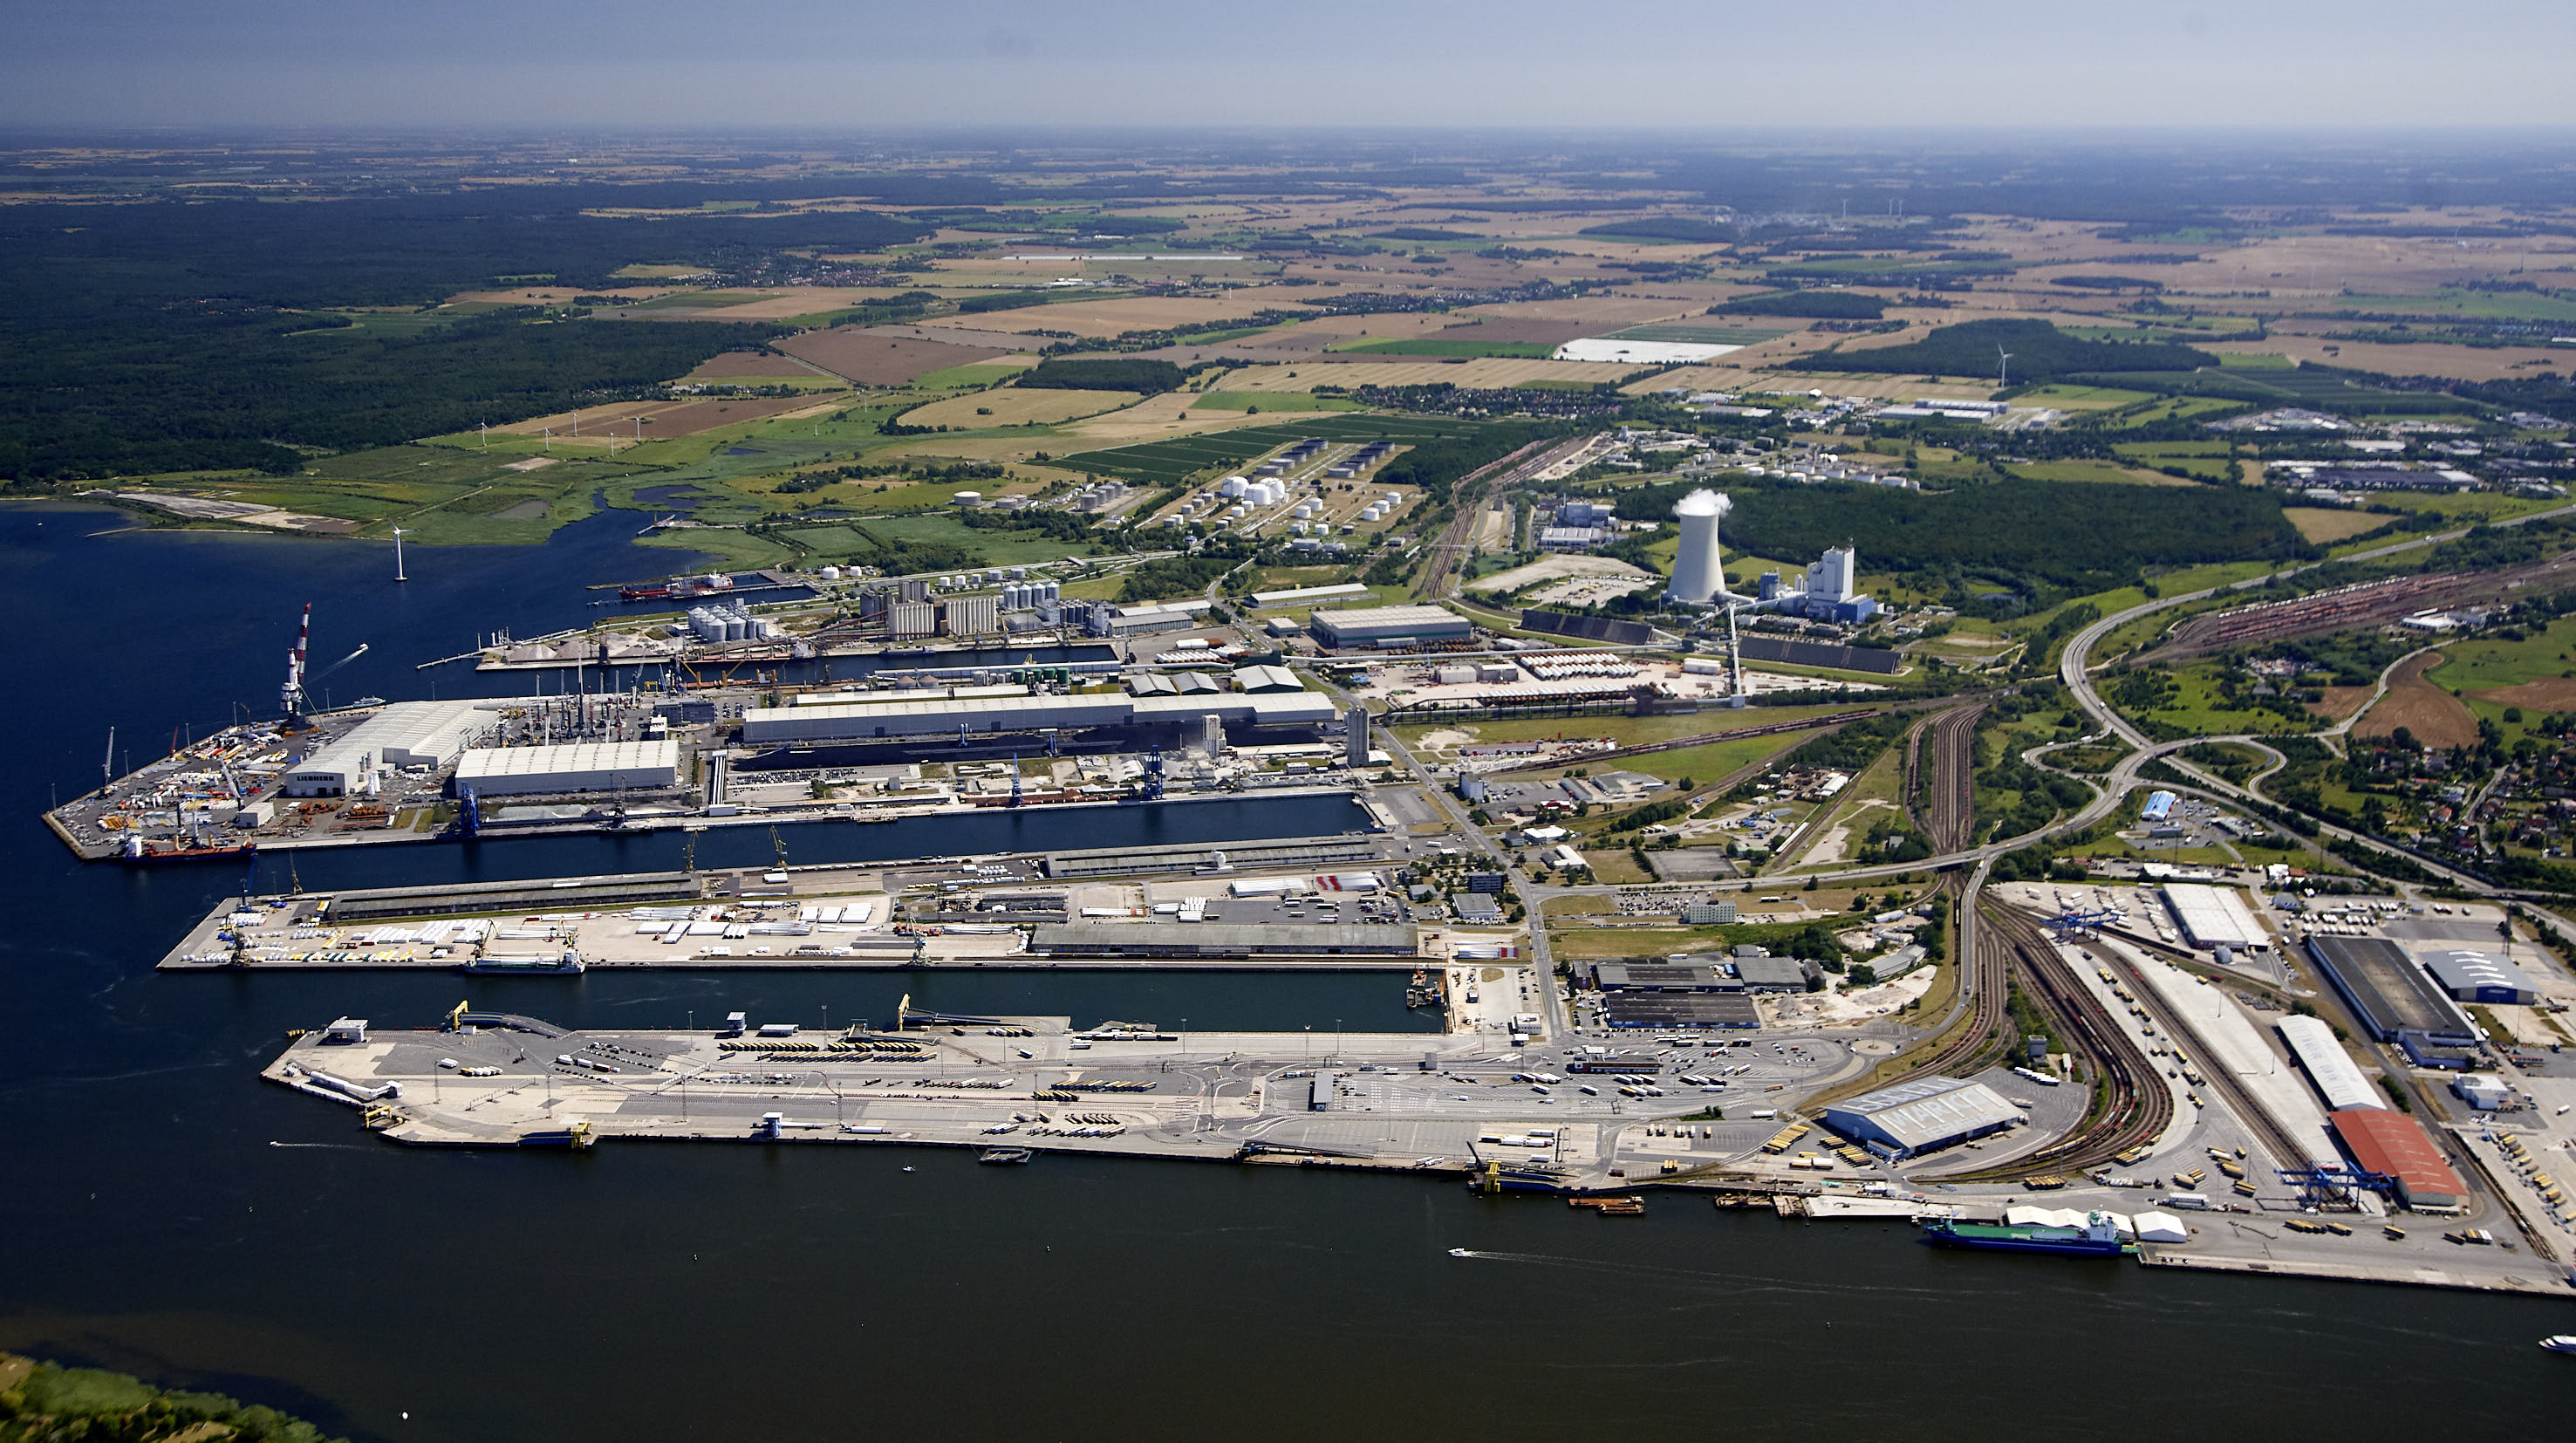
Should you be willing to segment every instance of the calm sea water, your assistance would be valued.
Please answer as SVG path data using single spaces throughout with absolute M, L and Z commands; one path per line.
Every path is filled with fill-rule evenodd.
M 139 761 L 178 728 L 221 725 L 234 702 L 271 707 L 298 608 L 314 601 L 316 670 L 368 641 L 370 652 L 327 678 L 337 695 L 415 696 L 471 680 L 412 668 L 500 625 L 527 635 L 589 619 L 581 582 L 647 575 L 684 563 L 631 549 L 622 512 L 568 530 L 543 549 L 412 550 L 405 588 L 378 547 L 285 539 L 87 534 L 118 523 L 101 512 L 0 508 L 0 590 L 26 679 L 0 784 L 0 844 L 15 901 L 0 936 L 10 1024 L 0 1074 L 0 1344 L 274 1402 L 366 1439 L 1200 1438 L 1892 1435 L 1979 1440 L 2049 1428 L 2104 1438 L 2450 1434 L 2559 1438 L 2576 1366 L 2531 1344 L 2576 1326 L 2568 1304 L 2314 1283 L 2159 1276 L 2124 1265 L 1935 1254 L 1882 1225 L 1789 1224 L 1656 1197 L 1646 1218 L 1604 1221 L 1537 1198 L 1485 1199 L 1413 1180 L 1224 1166 L 1054 1159 L 997 1171 L 956 1153 L 615 1143 L 588 1156 L 407 1150 L 363 1137 L 352 1114 L 255 1081 L 285 1030 L 345 1012 L 423 1025 L 460 998 L 577 1024 L 668 1025 L 737 1008 L 780 1017 L 882 1015 L 905 982 L 927 1006 L 1228 1027 L 1403 1026 L 1399 979 L 1075 973 L 908 978 L 601 973 L 577 978 L 154 976 L 151 963 L 239 869 L 80 867 L 33 818 L 50 793 L 93 783 L 110 724 Z M 1074 840 L 1016 835 L 1044 818 L 971 819 L 913 849 L 940 852 L 1341 830 L 1346 803 L 1305 801 L 1086 813 Z M 674 837 L 395 849 L 299 862 L 306 884 L 559 874 L 675 864 Z M 901 827 L 783 829 L 796 860 L 893 846 Z M 767 832 L 702 834 L 701 862 L 765 860 Z

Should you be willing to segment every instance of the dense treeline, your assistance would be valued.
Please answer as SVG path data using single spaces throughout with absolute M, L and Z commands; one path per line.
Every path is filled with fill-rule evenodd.
M 222 1394 L 158 1389 L 126 1374 L 30 1361 L 0 1354 L 0 1376 L 14 1376 L 11 1386 L 0 1392 L 0 1439 L 78 1440 L 82 1443 L 168 1443 L 182 1439 L 236 1443 L 326 1443 L 326 1436 L 316 1426 L 263 1405 L 246 1405 Z
M 1668 241 L 1719 244 L 1730 242 L 1739 237 L 1735 228 L 1689 217 L 1651 217 L 1616 222 L 1583 228 L 1578 235 L 1618 238 L 1637 238 Z
M 616 219 L 588 213 L 590 207 L 639 204 L 635 191 L 609 187 L 549 187 L 533 192 L 458 194 L 305 203 L 235 202 L 0 207 L 0 418 L 0 480 L 41 483 L 172 469 L 294 466 L 298 449 L 374 446 L 538 414 L 681 375 L 702 359 L 774 333 L 771 327 L 722 322 L 575 323 L 509 311 L 400 334 L 302 310 L 420 307 L 505 278 L 540 278 L 583 289 L 605 289 L 628 263 L 665 262 L 722 268 L 783 248 L 874 249 L 923 234 L 921 223 L 874 213 Z
M 2011 355 L 2009 374 L 2014 380 L 2034 383 L 2078 371 L 2185 371 L 2220 365 L 2217 356 L 2185 346 L 2144 342 L 2083 341 L 2066 335 L 2045 320 L 1996 319 L 1936 328 L 1921 340 L 1902 345 L 1809 356 L 1788 364 L 1794 369 L 1891 374 L 1912 373 L 1981 376 L 1997 372 L 2000 352 Z
M 298 335 L 308 318 L 267 311 L 144 312 L 85 336 L 52 333 L 33 347 L 0 346 L 0 479 L 46 484 L 170 470 L 242 467 L 285 473 L 301 464 L 300 447 L 343 450 L 380 446 L 558 411 L 590 399 L 647 388 L 773 328 L 689 322 L 644 324 L 534 323 L 520 315 L 496 314 L 405 336 L 352 327 Z
M 1185 378 L 1179 366 L 1163 360 L 1049 357 L 1023 374 L 1015 384 L 1033 388 L 1134 391 L 1158 395 L 1177 388 Z
M 1935 493 L 1856 485 L 1809 485 L 1791 482 L 1730 484 L 1737 503 L 1724 522 L 1728 545 L 1759 556 L 1807 557 L 1848 542 L 1856 546 L 1865 569 L 1903 572 L 1951 570 L 2029 578 L 2069 592 L 2091 592 L 2126 583 L 2144 567 L 2307 556 L 2310 550 L 2283 517 L 2277 495 L 2249 490 L 2060 483 L 2013 478 Z M 1617 513 L 1624 519 L 1669 521 L 1673 503 L 1698 485 L 1684 482 L 1618 492 Z
M 1763 315 L 1835 319 L 1882 319 L 1885 305 L 1879 298 L 1858 292 L 1817 289 L 1762 293 L 1734 298 L 1709 308 L 1708 314 Z

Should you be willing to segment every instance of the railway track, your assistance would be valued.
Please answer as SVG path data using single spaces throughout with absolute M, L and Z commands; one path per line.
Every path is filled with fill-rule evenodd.
M 2216 1065 L 2218 1056 L 2197 1029 L 2168 1005 L 2158 991 L 2146 982 L 2126 960 L 2114 957 L 2105 963 L 2133 980 L 2132 991 L 2159 1027 L 2199 1062 L 2204 1086 L 2233 1112 L 2281 1167 L 2306 1166 L 2309 1154 L 2226 1068 Z
M 1481 531 L 1488 496 L 1498 487 L 1506 487 L 1529 476 L 1557 454 L 1562 447 L 1536 441 L 1460 479 L 1453 489 L 1455 514 L 1437 538 L 1428 545 L 1422 577 L 1414 588 L 1415 594 L 1426 599 L 1452 595 L 1454 578 L 1473 549 L 1475 536 Z
M 1968 1012 L 1938 1035 L 1937 1044 L 1894 1075 L 1863 1078 L 1818 1095 L 1806 1107 L 1950 1071 L 1976 1059 L 1996 1042 L 2005 1013 L 2010 963 L 2009 945 L 1975 925 L 1968 914 L 1974 900 L 1973 872 L 1956 867 L 1941 873 L 1934 894 L 1947 898 L 1960 924 L 1965 966 L 1959 980 Z M 1933 748 L 1935 793 L 1926 827 L 1938 851 L 1959 851 L 1970 826 L 1973 800 L 1970 769 L 1975 722 L 1987 707 L 1983 701 L 1937 713 L 1908 733 L 1908 798 L 1915 796 L 1923 745 Z
M 2174 1099 L 2151 1061 L 2083 984 L 2034 921 L 2019 910 L 1998 904 L 1984 909 L 1983 918 L 2001 950 L 2010 951 L 2036 1003 L 2091 1075 L 2101 1077 L 2108 1092 L 2102 1111 L 2081 1130 L 2042 1149 L 1995 1168 L 1945 1175 L 1945 1180 L 1964 1181 L 2018 1177 L 2037 1171 L 2085 1171 L 2112 1161 L 2120 1152 L 2161 1135 L 2174 1118 Z

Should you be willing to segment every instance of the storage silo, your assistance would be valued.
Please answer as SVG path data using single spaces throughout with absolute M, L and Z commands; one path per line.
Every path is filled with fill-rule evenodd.
M 1687 603 L 1706 603 L 1721 589 L 1724 577 L 1720 551 L 1719 520 L 1732 504 L 1724 494 L 1704 489 L 1690 493 L 1674 506 L 1680 536 L 1668 596 Z
M 1042 600 L 1048 603 L 1053 603 L 1060 600 L 1060 583 L 1050 580 L 1041 584 L 1043 595 Z

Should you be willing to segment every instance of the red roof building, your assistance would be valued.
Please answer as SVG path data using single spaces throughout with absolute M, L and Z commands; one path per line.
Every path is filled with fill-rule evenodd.
M 2455 1209 L 2466 1206 L 2468 1185 L 2448 1163 L 2438 1145 L 2420 1124 L 2400 1113 L 2382 1109 L 2357 1109 L 2331 1113 L 2328 1119 L 2342 1146 L 2363 1170 L 2391 1175 L 2397 1183 L 2397 1200 L 2404 1206 L 2419 1211 Z

